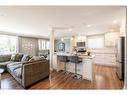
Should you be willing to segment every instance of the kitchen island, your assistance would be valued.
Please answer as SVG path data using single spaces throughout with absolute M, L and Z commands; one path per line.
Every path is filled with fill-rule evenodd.
M 94 55 L 86 56 L 88 55 L 81 55 L 83 54 L 77 56 L 80 58 L 82 58 L 82 62 L 78 64 L 77 65 L 77 73 L 83 76 L 82 77 L 82 78 L 88 80 L 93 81 L 93 67 L 94 59 Z M 55 69 L 57 71 L 64 70 L 64 63 L 60 62 L 60 59 L 59 61 L 58 56 L 62 55 L 67 56 L 71 56 L 75 54 L 63 53 L 54 53 L 54 56 L 53 61 L 54 59 L 53 64 L 53 69 Z M 74 73 L 74 68 L 75 64 L 70 62 L 67 62 L 67 67 L 66 68 L 68 72 Z

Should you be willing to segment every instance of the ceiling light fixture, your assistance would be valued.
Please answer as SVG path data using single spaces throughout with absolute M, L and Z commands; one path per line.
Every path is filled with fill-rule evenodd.
M 115 24 L 119 22 L 116 20 L 113 21 L 114 25 Z
M 91 27 L 91 25 L 87 25 L 87 27 Z
M 69 28 L 68 31 L 71 32 L 72 30 L 72 28 Z
M 73 40 L 73 37 L 71 37 L 71 40 Z
M 115 29 L 110 29 L 110 32 L 113 32 L 114 30 Z
M 61 38 L 62 43 L 64 40 L 64 38 Z

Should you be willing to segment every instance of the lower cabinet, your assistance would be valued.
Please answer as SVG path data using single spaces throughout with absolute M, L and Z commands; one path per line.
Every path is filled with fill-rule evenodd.
M 95 57 L 95 64 L 105 65 L 110 66 L 117 64 L 116 63 L 116 58 L 115 54 L 112 54 L 108 53 L 110 54 L 106 53 L 94 53 Z
M 82 62 L 82 63 L 77 64 L 77 73 L 81 75 L 82 75 L 83 79 L 89 80 L 92 81 L 93 79 L 93 68 L 94 58 L 89 59 L 85 59 L 85 57 Z M 69 62 L 67 63 L 66 64 L 66 69 L 68 72 L 75 73 L 75 63 L 71 63 Z M 63 63 L 58 60 L 57 61 L 56 63 L 58 63 L 54 65 L 54 69 L 58 70 L 56 71 L 64 70 L 65 63 Z
M 83 66 L 84 70 L 83 68 L 83 74 L 82 72 L 83 76 L 83 79 L 91 80 L 92 82 L 93 78 L 93 61 L 95 60 L 87 59 L 83 59 L 83 63 L 84 61 Z

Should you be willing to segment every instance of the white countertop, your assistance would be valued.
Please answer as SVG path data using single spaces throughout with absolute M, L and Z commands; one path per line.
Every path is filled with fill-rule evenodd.
M 87 55 L 83 56 L 81 55 L 78 57 L 85 59 L 92 59 L 96 56 L 95 55 L 85 56 Z
M 91 56 L 86 55 L 82 54 L 84 55 L 81 54 L 77 56 L 81 57 L 79 58 L 87 59 L 91 59 L 95 57 L 95 55 L 89 55 Z M 60 52 L 56 52 L 53 54 L 59 55 L 72 56 L 75 54 L 69 53 Z

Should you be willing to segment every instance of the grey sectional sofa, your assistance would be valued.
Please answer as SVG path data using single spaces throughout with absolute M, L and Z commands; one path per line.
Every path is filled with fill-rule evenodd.
M 34 60 L 24 61 L 21 60 L 17 61 L 10 61 L 11 59 L 11 55 L 0 55 L 0 68 L 2 68 L 6 71 L 4 72 L 8 71 L 21 85 L 25 88 L 28 88 L 29 87 L 40 80 L 41 80 L 49 76 L 49 61 L 44 58 L 42 59 L 43 58 L 38 58 Z

